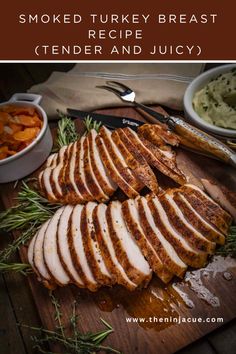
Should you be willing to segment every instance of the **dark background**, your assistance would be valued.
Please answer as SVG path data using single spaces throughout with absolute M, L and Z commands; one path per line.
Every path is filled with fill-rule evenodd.
M 9 63 L 0 63 L 0 102 L 7 101 L 14 93 L 19 92 L 26 92 L 32 85 L 43 82 L 48 78 L 53 71 L 60 71 L 65 72 L 71 70 L 75 64 L 73 63 Z M 205 69 L 206 70 L 216 66 L 223 65 L 220 63 L 207 63 Z

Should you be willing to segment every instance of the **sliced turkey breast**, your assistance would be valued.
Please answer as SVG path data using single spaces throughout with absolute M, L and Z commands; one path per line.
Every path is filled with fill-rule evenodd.
M 156 168 L 165 175 L 166 175 L 172 179 L 176 182 L 180 184 L 182 184 L 186 182 L 185 178 L 179 170 L 171 168 L 165 164 L 167 160 L 168 162 L 168 158 L 167 158 L 158 152 L 157 151 L 154 146 L 150 143 L 141 138 L 133 131 L 129 128 L 128 128 L 123 129 L 123 130 L 127 136 L 136 147 L 146 160 L 148 164 L 155 167 Z
M 64 159 L 65 152 L 67 151 L 68 147 L 63 146 L 60 150 L 59 153 L 54 156 L 53 161 L 56 160 L 49 166 L 51 167 L 46 167 L 39 175 L 39 183 L 42 193 L 46 196 L 48 200 L 56 203 L 59 195 L 56 186 L 55 182 L 52 177 L 53 173 L 56 168 L 55 176 L 56 175 L 59 188 L 60 188 L 60 185 L 58 179 L 60 170 L 63 165 L 60 165 Z M 63 200 L 62 196 L 60 197 L 61 201 Z
M 222 186 L 220 186 L 212 181 L 205 179 L 201 179 L 202 184 L 204 185 L 205 189 L 214 201 L 220 204 L 222 208 L 229 212 L 233 218 L 235 223 L 236 223 L 236 193 L 229 191 L 226 187 Z
M 93 200 L 101 201 L 102 202 L 108 200 L 109 198 L 104 192 L 98 182 L 94 174 L 94 172 L 91 165 L 90 153 L 89 148 L 89 141 L 87 137 L 86 137 L 84 141 L 84 168 L 86 183 L 89 190 L 92 196 L 93 196 Z
M 121 264 L 120 263 L 116 255 L 113 244 L 108 231 L 108 227 L 106 217 L 106 212 L 107 206 L 101 203 L 94 208 L 93 215 L 93 224 L 95 229 L 96 239 L 98 243 L 100 249 L 106 266 L 115 282 L 122 285 L 129 290 L 133 290 L 138 286 L 130 280 Z
M 67 274 L 62 264 L 58 253 L 57 244 L 57 232 L 59 220 L 62 213 L 65 207 L 61 207 L 63 208 L 58 209 L 52 218 L 51 218 L 47 228 L 44 235 L 43 247 L 43 251 L 44 259 L 47 269 L 50 275 L 55 282 L 57 284 L 61 286 L 67 285 L 71 281 Z
M 225 211 L 215 202 L 209 197 L 200 189 L 194 185 L 187 184 L 182 187 L 180 192 L 189 202 L 192 206 L 203 218 L 208 220 L 212 224 L 223 233 L 226 235 L 228 231 L 229 226 L 231 222 L 231 216 Z
M 183 195 L 179 194 L 178 190 L 174 192 L 174 200 L 183 214 L 188 223 L 190 223 L 196 229 L 205 237 L 211 241 L 212 241 L 218 244 L 223 245 L 225 242 L 225 236 L 211 224 L 201 217 L 202 216 L 195 211 L 195 210 Z
M 63 195 L 63 202 L 66 203 L 66 197 L 68 193 L 71 189 L 72 188 L 70 183 L 69 174 L 69 170 L 70 162 L 74 146 L 75 143 L 70 143 L 72 144 L 69 144 L 65 152 L 64 160 L 62 169 L 61 169 L 59 177 L 59 181 Z M 62 201 L 62 198 L 59 199 Z
M 170 191 L 165 193 L 160 199 L 161 202 L 164 209 L 167 214 L 170 221 L 174 227 L 179 233 L 184 235 L 188 243 L 196 249 L 211 254 L 214 252 L 216 244 L 212 242 L 207 239 L 196 229 L 190 224 L 189 224 L 181 210 L 178 207 L 178 206 L 173 199 L 172 192 Z
M 84 201 L 89 201 L 94 200 L 94 198 L 89 189 L 87 185 L 85 174 L 85 169 L 84 162 L 85 158 L 84 145 L 85 137 L 83 137 L 78 141 L 77 148 L 76 158 L 75 167 L 75 175 L 74 173 L 75 182 L 79 191 L 82 196 Z
M 78 141 L 71 145 L 69 152 L 67 163 L 65 164 L 64 177 L 65 186 L 64 190 L 66 194 L 64 200 L 65 198 L 65 202 L 70 204 L 83 203 L 84 199 L 77 186 L 75 179 L 76 173 L 77 173 L 75 169 L 76 167 L 76 163 L 77 151 L 79 143 Z
M 84 207 L 81 214 L 81 224 L 80 226 L 82 237 L 85 254 L 89 265 L 94 277 L 99 284 L 104 285 L 111 285 L 113 282 L 112 276 L 107 268 L 100 250 L 99 245 L 96 239 L 92 216 L 94 208 L 98 205 L 92 202 L 88 202 Z
M 51 202 L 57 202 L 57 198 L 54 193 L 52 187 L 50 179 L 51 174 L 52 170 L 50 167 L 48 167 L 40 173 L 40 184 L 43 195 Z
M 110 196 L 114 193 L 117 188 L 117 186 L 109 176 L 106 169 L 102 162 L 98 149 L 96 142 L 97 133 L 95 129 L 92 129 L 88 135 L 89 145 L 90 158 L 92 169 L 93 170 L 97 180 L 99 184 L 103 190 L 105 194 Z
M 56 161 L 57 155 L 57 153 L 54 153 L 50 155 L 49 156 L 46 162 L 46 167 L 54 167 Z
M 62 170 L 65 163 L 65 160 L 66 152 L 68 148 L 69 147 L 65 146 L 61 148 L 58 154 L 59 158 L 59 161 L 56 167 L 53 168 L 51 172 L 50 179 L 51 187 L 53 191 L 53 193 L 56 197 L 59 200 L 63 198 L 63 191 L 62 191 L 60 182 L 59 178 L 61 170 Z
M 160 147 L 167 144 L 174 146 L 178 146 L 180 141 L 178 136 L 176 134 L 169 130 L 167 125 L 159 123 L 160 124 L 145 124 L 139 127 L 138 129 L 138 133 L 151 142 L 155 145 L 160 146 Z
M 119 201 L 114 201 L 109 204 L 107 209 L 106 214 L 109 232 L 118 259 L 131 281 L 137 284 L 137 286 L 145 286 L 149 283 L 151 276 L 151 270 L 148 264 L 142 254 L 139 248 L 131 235 L 128 230 L 125 224 L 122 211 L 122 205 Z
M 44 260 L 43 251 L 43 244 L 44 240 L 45 232 L 49 224 L 49 220 L 43 224 L 36 235 L 34 237 L 35 240 L 33 248 L 33 258 L 32 262 L 34 267 L 35 268 L 38 275 L 41 279 L 46 280 L 52 283 L 52 279 L 48 271 Z
M 163 263 L 170 272 L 180 277 L 182 277 L 185 272 L 187 267 L 185 263 L 180 259 L 173 246 L 169 242 L 162 234 L 160 230 L 157 227 L 153 218 L 152 213 L 148 205 L 147 198 L 141 197 L 136 200 L 140 217 L 141 224 L 143 229 L 148 236 L 151 243 L 154 249 L 155 249 Z
M 139 190 L 143 187 L 134 175 L 132 171 L 128 166 L 123 156 L 112 139 L 112 134 L 110 130 L 109 130 L 104 126 L 102 126 L 99 131 L 99 134 L 103 140 L 107 150 L 113 162 L 120 174 L 131 187 L 138 191 Z
M 84 287 L 84 284 L 77 271 L 75 267 L 72 259 L 67 235 L 68 235 L 69 230 L 70 226 L 70 221 L 71 215 L 73 211 L 73 207 L 69 205 L 67 205 L 62 212 L 58 223 L 57 236 L 57 245 L 59 257 L 64 269 L 69 277 L 71 282 L 75 283 L 78 287 Z
M 195 268 L 201 267 L 201 266 L 205 265 L 206 259 L 206 253 L 201 252 L 193 248 L 187 241 L 184 236 L 178 232 L 171 224 L 165 211 L 160 201 L 157 197 L 149 199 L 148 205 L 151 211 L 154 221 L 157 227 L 161 232 L 162 234 L 174 248 L 179 257 L 181 258 L 184 263 Z
M 122 129 L 118 129 L 112 132 L 112 139 L 120 151 L 130 169 L 134 172 L 133 173 L 138 180 L 144 185 L 148 187 L 152 192 L 157 193 L 158 191 L 158 185 L 156 177 L 149 165 L 147 163 L 145 159 L 139 154 L 138 153 L 138 158 L 134 155 L 131 152 L 130 147 L 131 143 L 129 139 L 126 140 L 128 140 L 128 144 L 124 144 L 120 137 L 120 134 L 122 134 Z
M 173 277 L 173 273 L 169 272 L 159 257 L 158 253 L 156 251 L 153 247 L 148 237 L 144 232 L 141 226 L 140 221 L 140 217 L 138 213 L 136 205 L 134 200 L 130 199 L 122 203 L 122 210 L 124 219 L 127 227 L 130 233 L 135 239 L 142 253 L 148 262 L 152 269 L 163 282 L 168 283 L 171 279 Z
M 138 195 L 138 193 L 135 189 L 130 186 L 119 172 L 112 160 L 108 152 L 104 143 L 103 139 L 98 135 L 96 138 L 96 141 L 102 161 L 108 172 L 110 176 L 113 180 L 127 196 L 132 198 Z
M 73 210 L 71 215 L 70 222 L 70 227 L 68 235 L 69 246 L 72 258 L 73 263 L 82 281 L 87 288 L 92 291 L 96 291 L 99 285 L 94 277 L 89 265 L 84 248 L 81 230 L 81 217 L 82 211 L 84 207 L 81 205 L 76 205 Z

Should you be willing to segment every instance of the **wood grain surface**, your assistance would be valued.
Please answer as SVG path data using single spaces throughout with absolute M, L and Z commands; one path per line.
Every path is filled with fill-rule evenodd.
M 147 289 L 139 290 L 131 293 L 118 286 L 111 288 L 104 288 L 95 293 L 79 289 L 72 285 L 55 290 L 55 295 L 60 301 L 65 326 L 69 324 L 72 303 L 75 299 L 78 303 L 79 323 L 80 329 L 84 331 L 93 331 L 104 328 L 99 319 L 101 317 L 111 324 L 115 332 L 106 340 L 106 344 L 126 353 L 168 354 L 173 353 L 236 317 L 235 295 L 236 291 L 236 261 L 216 256 L 206 269 L 188 272 L 186 277 L 187 281 L 179 281 L 175 279 L 169 286 L 164 286 L 155 276 Z M 223 184 L 232 190 L 236 191 L 236 173 L 232 168 L 214 160 L 178 149 L 178 164 L 186 167 L 196 176 L 216 179 L 219 184 Z M 37 280 L 33 274 L 27 278 L 41 320 L 44 326 L 50 329 L 55 327 L 53 308 L 47 291 Z M 17 192 L 10 183 L 1 187 L 1 196 L 6 209 L 13 205 L 13 199 Z M 132 108 L 119 108 L 99 111 L 105 113 L 142 119 L 141 114 Z M 172 323 L 173 318 L 196 318 L 196 323 Z M 27 247 L 23 247 L 20 252 L 20 256 L 23 262 L 27 262 Z M 223 322 L 206 322 L 206 318 L 218 318 L 223 318 Z M 133 322 L 132 318 L 142 318 L 144 322 L 138 323 Z M 162 316 L 163 322 L 157 322 Z M 132 320 L 128 324 L 127 317 Z

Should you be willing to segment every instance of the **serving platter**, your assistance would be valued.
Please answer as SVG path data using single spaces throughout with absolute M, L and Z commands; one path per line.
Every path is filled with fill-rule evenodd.
M 72 285 L 55 290 L 55 295 L 60 303 L 65 327 L 69 324 L 72 303 L 76 300 L 78 305 L 79 323 L 81 331 L 93 331 L 100 330 L 103 326 L 100 321 L 100 316 L 114 328 L 114 333 L 106 340 L 106 344 L 125 353 L 156 353 L 165 354 L 173 353 L 236 317 L 235 295 L 236 291 L 236 263 L 234 259 L 215 256 L 210 264 L 204 269 L 193 271 L 188 271 L 184 281 L 179 281 L 175 279 L 166 287 L 154 276 L 152 282 L 146 289 L 130 292 L 118 286 L 111 288 L 102 288 L 96 294 L 88 291 L 79 289 Z M 221 163 L 188 151 L 177 149 L 177 158 L 179 165 L 188 169 L 195 176 L 201 178 L 213 178 L 225 185 L 232 191 L 236 191 L 236 175 L 234 169 Z M 37 280 L 33 274 L 27 278 L 41 319 L 44 327 L 51 329 L 55 328 L 54 311 L 47 291 Z M 101 113 L 132 117 L 136 119 L 144 119 L 134 108 L 114 108 L 97 111 Z M 9 209 L 13 204 L 17 190 L 13 188 L 13 184 L 1 186 L 1 196 L 5 207 Z M 23 262 L 27 262 L 27 247 L 23 247 L 20 251 L 20 255 Z M 220 318 L 212 322 L 206 322 L 206 318 Z M 76 122 L 79 132 L 82 128 L 81 122 Z M 163 178 L 162 184 L 168 186 L 167 178 Z M 197 318 L 193 324 L 189 322 L 192 318 Z M 163 318 L 163 322 L 158 322 L 158 318 Z M 179 318 L 186 322 L 179 323 Z M 157 107 L 157 111 L 161 111 L 161 107 Z

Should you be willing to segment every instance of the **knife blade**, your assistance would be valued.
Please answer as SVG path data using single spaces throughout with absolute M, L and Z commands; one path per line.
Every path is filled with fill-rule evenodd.
M 145 123 L 129 117 L 121 117 L 110 115 L 103 114 L 99 113 L 88 112 L 75 109 L 67 108 L 67 112 L 70 116 L 74 118 L 78 118 L 82 119 L 87 117 L 88 116 L 97 121 L 110 128 L 114 129 L 119 128 L 123 128 L 128 127 L 136 131 L 138 127 L 139 127 Z

